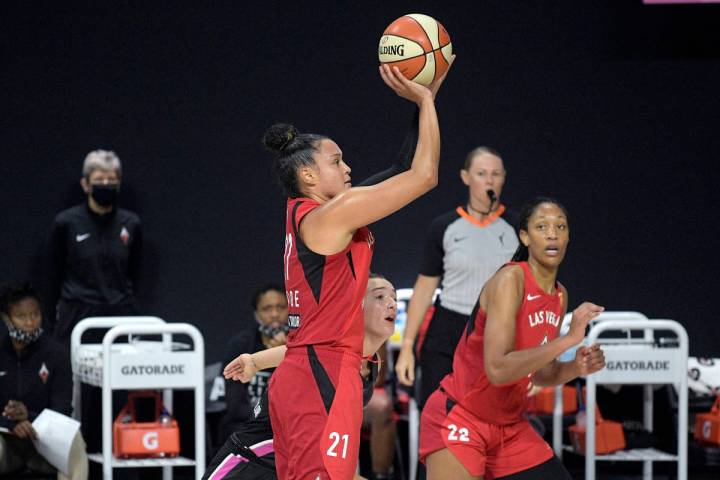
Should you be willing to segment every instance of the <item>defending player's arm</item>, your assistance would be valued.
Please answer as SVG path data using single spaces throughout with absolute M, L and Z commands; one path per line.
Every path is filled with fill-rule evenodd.
M 223 373 L 225 378 L 243 382 L 244 383 L 250 381 L 258 371 L 277 367 L 284 358 L 287 349 L 285 345 L 282 345 L 250 354 L 246 353 L 240 355 L 233 360 L 224 368 Z
M 561 362 L 556 359 L 533 374 L 532 379 L 533 385 L 540 387 L 552 387 L 566 383 L 581 375 L 587 375 L 598 371 L 605 367 L 604 355 L 602 349 L 597 345 L 592 345 L 589 347 L 582 347 L 578 348 L 574 361 L 565 362 Z M 567 309 L 568 299 L 567 292 L 563 286 L 563 314 L 562 319 Z
M 402 172 L 409 170 L 414 155 L 418 137 L 419 109 L 415 108 L 411 123 L 406 133 L 406 135 L 400 150 L 397 154 L 394 163 L 387 169 L 381 172 L 377 173 L 357 184 L 358 187 L 375 185 L 384 181 Z
M 340 194 L 307 215 L 300 224 L 300 233 L 305 244 L 316 253 L 327 255 L 337 253 L 345 248 L 358 228 L 368 225 L 393 213 L 433 188 L 437 185 L 440 148 L 440 134 L 438 120 L 432 91 L 426 87 L 408 80 L 396 69 L 383 64 L 380 68 L 381 75 L 386 84 L 400 96 L 414 102 L 419 108 L 418 140 L 410 169 L 373 186 L 352 188 Z
M 387 169 L 381 172 L 375 174 L 355 186 L 368 186 L 380 183 L 402 172 L 409 170 L 414 156 L 418 138 L 419 109 L 415 108 L 411 123 L 406 133 L 405 138 L 397 155 L 393 164 Z M 442 79 L 438 79 L 428 87 L 435 98 L 442 82 Z
M 587 323 L 604 309 L 588 302 L 584 303 L 573 312 L 573 321 L 567 335 L 553 340 L 542 346 L 514 351 L 515 341 L 516 314 L 522 303 L 524 279 L 522 271 L 519 267 L 503 268 L 487 285 L 487 317 L 485 329 L 484 360 L 487 376 L 491 383 L 498 385 L 514 382 L 536 372 L 555 360 L 563 352 L 582 341 Z

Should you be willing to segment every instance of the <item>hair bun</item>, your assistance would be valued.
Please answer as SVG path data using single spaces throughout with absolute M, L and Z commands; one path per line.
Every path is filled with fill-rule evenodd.
M 275 124 L 268 128 L 263 137 L 263 143 L 269 150 L 280 153 L 300 134 L 295 127 L 289 124 Z

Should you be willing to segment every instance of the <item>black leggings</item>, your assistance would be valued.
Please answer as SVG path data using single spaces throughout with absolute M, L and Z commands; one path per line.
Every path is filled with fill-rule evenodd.
M 557 457 L 553 456 L 552 458 L 545 462 L 529 469 L 506 476 L 497 478 L 496 480 L 573 480 L 569 473 Z
M 277 480 L 277 476 L 275 470 L 275 464 L 274 453 L 258 458 L 250 451 L 242 446 L 245 440 L 241 434 L 234 434 L 229 437 L 225 443 L 208 464 L 206 471 L 202 478 L 204 480 L 209 479 L 218 466 L 231 454 L 240 455 L 249 459 L 249 461 L 239 462 L 221 478 L 224 480 Z
M 421 350 L 418 365 L 421 371 L 421 375 L 417 393 L 418 408 L 422 410 L 427 399 L 438 387 L 441 380 L 452 371 L 452 365 L 455 348 L 462 335 L 468 321 L 469 317 L 437 305 L 426 334 Z

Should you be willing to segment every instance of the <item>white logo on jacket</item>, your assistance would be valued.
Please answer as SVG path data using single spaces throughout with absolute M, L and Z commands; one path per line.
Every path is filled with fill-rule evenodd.
M 44 384 L 46 383 L 50 373 L 45 363 L 43 362 L 39 371 L 38 370 L 38 374 L 41 380 Z

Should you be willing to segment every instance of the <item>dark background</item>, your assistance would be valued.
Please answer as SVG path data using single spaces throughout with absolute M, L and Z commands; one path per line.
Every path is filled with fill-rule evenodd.
M 515 207 L 539 194 L 555 196 L 571 210 L 572 243 L 559 278 L 569 287 L 571 307 L 587 299 L 613 310 L 630 309 L 683 322 L 691 337 L 691 354 L 718 356 L 719 325 L 714 307 L 718 294 L 718 204 L 716 159 L 720 153 L 720 6 L 643 6 L 640 0 L 481 1 L 477 2 L 130 2 L 97 5 L 72 2 L 6 2 L 0 8 L 1 84 L 0 210 L 2 214 L 0 280 L 28 278 L 41 282 L 38 257 L 47 228 L 57 211 L 83 200 L 78 183 L 83 158 L 91 148 L 115 149 L 124 163 L 125 175 L 121 204 L 143 216 L 147 246 L 141 297 L 146 311 L 170 321 L 192 322 L 205 334 L 209 361 L 219 360 L 226 338 L 251 321 L 249 301 L 251 288 L 267 280 L 281 281 L 285 201 L 273 180 L 270 157 L 261 149 L 260 136 L 275 121 L 291 121 L 301 130 L 328 134 L 340 144 L 357 180 L 385 168 L 400 143 L 413 108 L 384 86 L 377 72 L 376 44 L 385 26 L 401 14 L 417 11 L 437 17 L 451 34 L 458 60 L 438 99 L 443 137 L 440 186 L 419 201 L 372 227 L 378 243 L 373 268 L 388 275 L 399 288 L 413 284 L 429 219 L 462 203 L 466 192 L 457 175 L 466 151 L 482 143 L 501 150 L 509 172 L 503 202 Z

